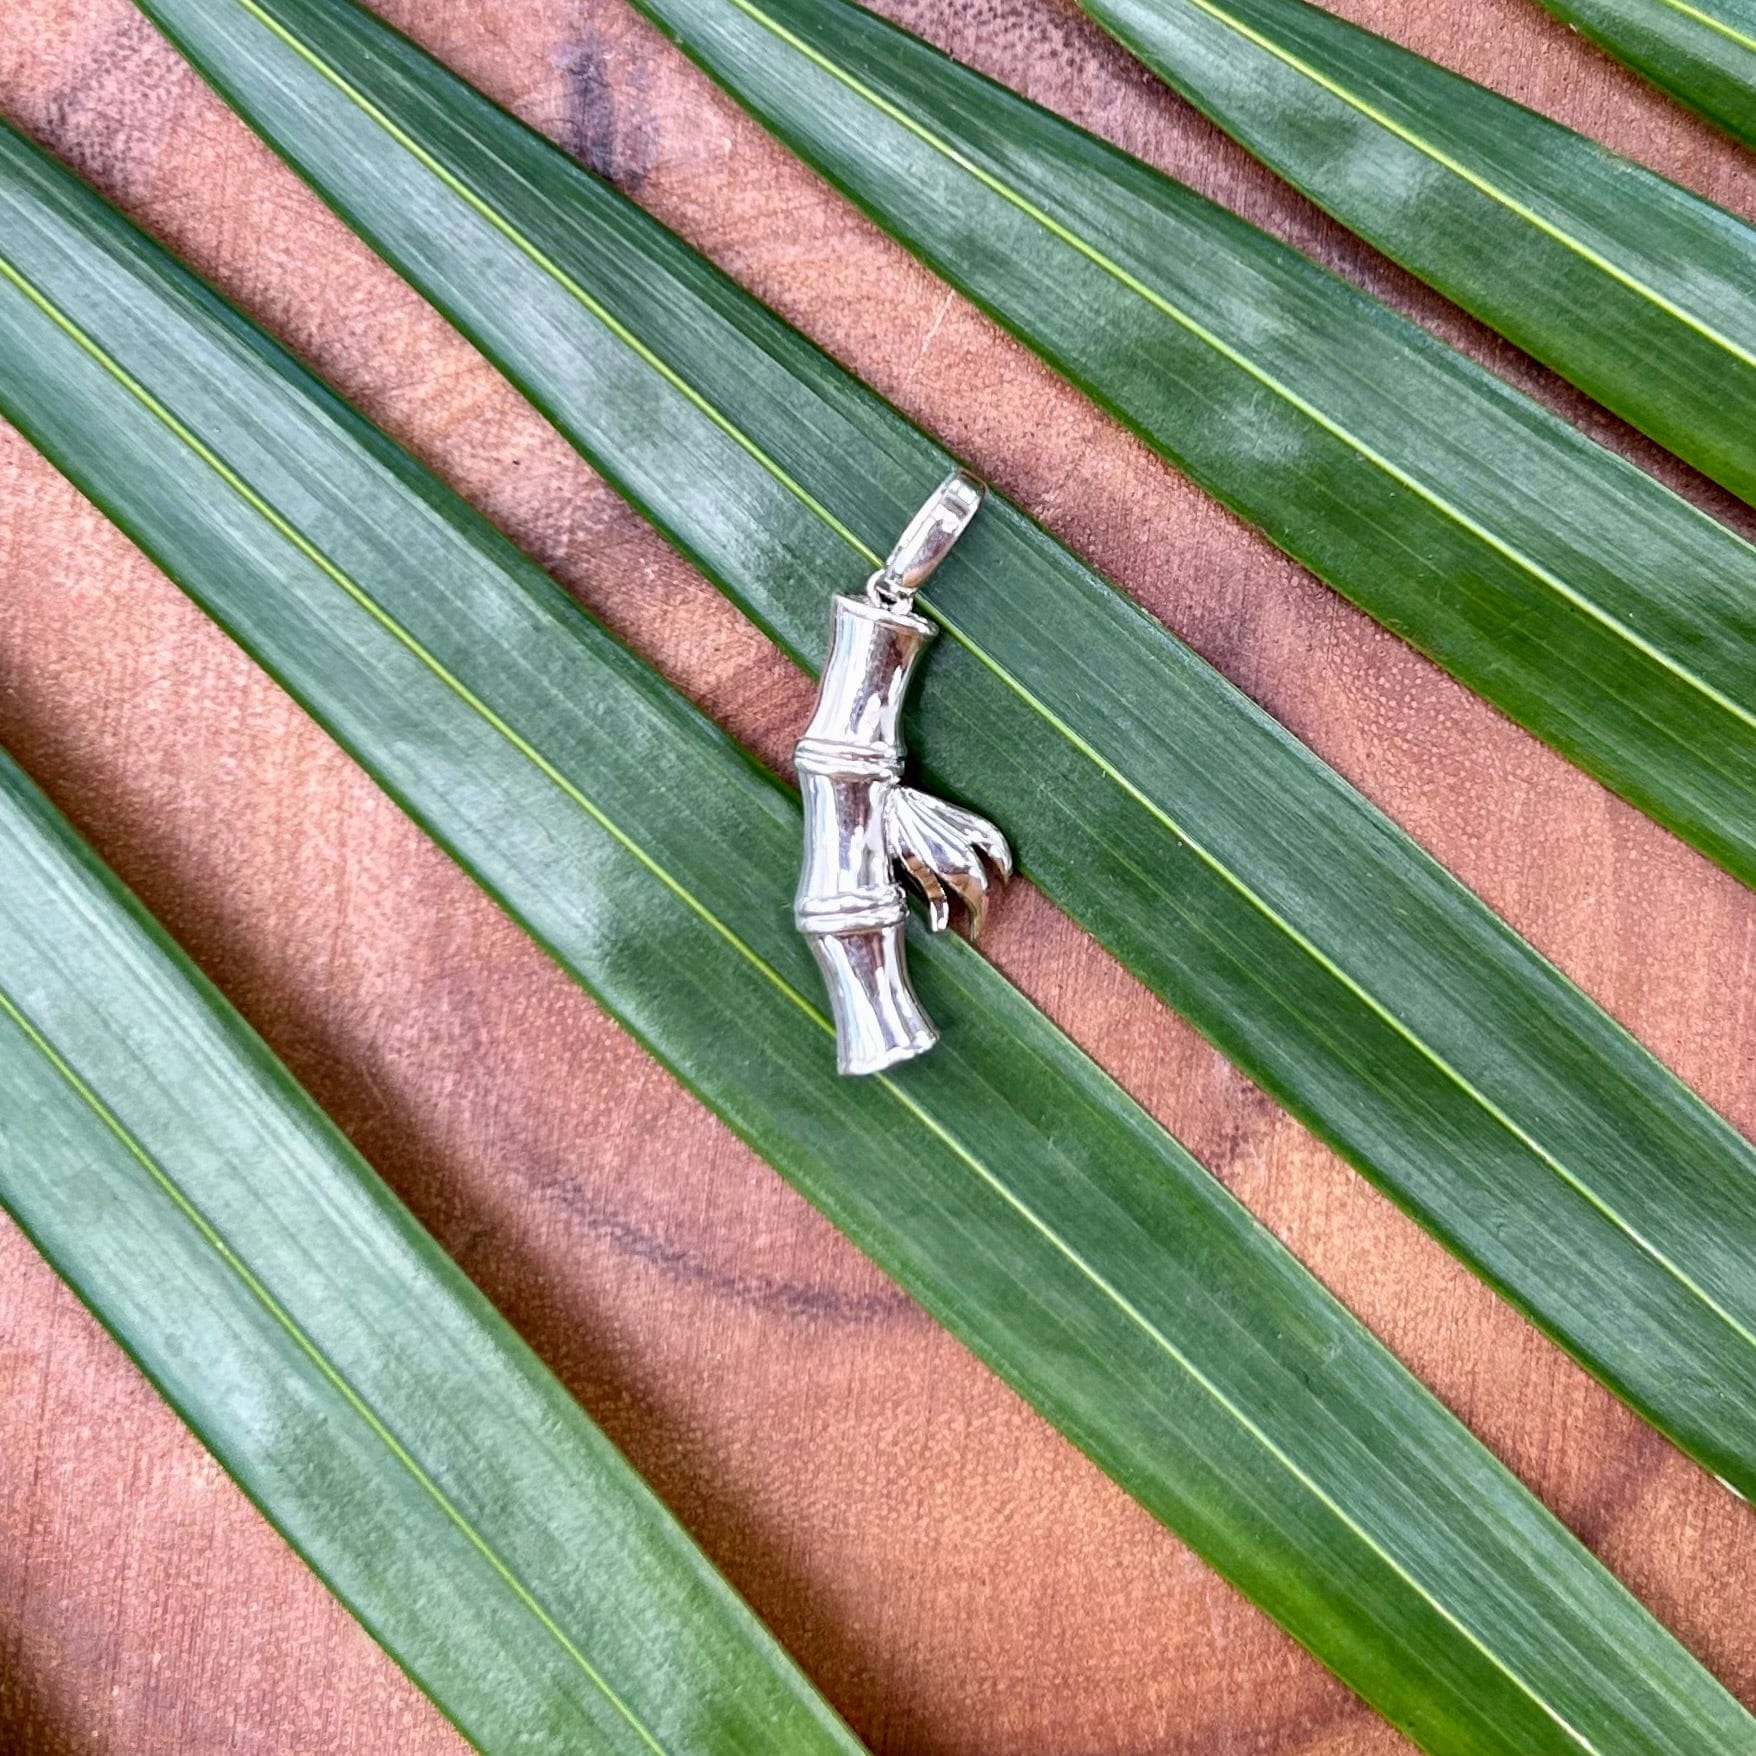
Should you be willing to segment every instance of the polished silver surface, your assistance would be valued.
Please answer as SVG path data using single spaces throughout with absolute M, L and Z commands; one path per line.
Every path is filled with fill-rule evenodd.
M 889 601 L 912 598 L 978 513 L 986 492 L 982 485 L 966 474 L 956 470 L 944 480 L 906 526 L 887 559 L 868 586 L 869 593 Z
M 796 925 L 809 940 L 825 979 L 837 1033 L 839 1070 L 844 1074 L 870 1074 L 927 1051 L 938 1040 L 909 983 L 904 952 L 905 874 L 925 898 L 934 931 L 948 925 L 952 896 L 966 907 L 973 937 L 984 917 L 991 865 L 1003 879 L 1011 874 L 1010 850 L 997 828 L 974 814 L 902 785 L 901 708 L 914 666 L 937 630 L 912 610 L 913 597 L 976 514 L 985 491 L 973 479 L 958 471 L 944 481 L 909 524 L 883 566 L 868 579 L 865 597 L 834 597 L 831 641 L 814 713 L 794 752 L 805 812 L 804 859 L 794 907 Z

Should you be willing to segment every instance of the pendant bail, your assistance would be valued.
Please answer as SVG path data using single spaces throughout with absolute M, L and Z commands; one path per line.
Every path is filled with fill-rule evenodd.
M 914 595 L 927 580 L 977 514 L 985 496 L 984 485 L 962 470 L 952 471 L 910 520 L 881 568 L 870 576 L 866 591 L 873 602 L 887 609 L 907 609 Z

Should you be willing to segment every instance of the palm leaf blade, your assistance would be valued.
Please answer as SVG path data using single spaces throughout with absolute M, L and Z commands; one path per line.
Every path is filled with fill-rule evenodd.
M 1085 0 L 1086 11 L 1221 127 L 1359 235 L 1735 493 L 1756 500 L 1756 232 L 1734 217 L 1572 131 L 1301 0 Z
M 1456 883 L 1223 680 L 1005 503 L 995 499 L 933 584 L 930 610 L 945 626 L 910 737 L 937 789 L 991 809 L 1032 877 L 1250 1073 L 1717 1475 L 1756 1495 L 1756 1250 L 1747 1201 L 1756 1154 Z M 152 0 L 152 8 L 228 96 L 342 212 L 470 334 L 646 514 L 803 665 L 819 658 L 826 590 L 865 570 L 948 463 L 944 453 L 659 227 L 365 13 L 349 6 Z M 864 112 L 841 118 L 851 137 L 872 133 Z
M 0 1077 L 9 1113 L 0 1137 L 0 1200 L 258 1505 L 449 1717 L 483 1750 L 589 1748 L 620 1752 L 851 1752 L 859 1748 L 565 1391 L 476 1293 L 243 1024 L 159 932 L 9 761 L 0 756 Z
M 1690 108 L 1696 110 L 1748 146 L 1756 147 L 1756 10 L 1745 0 L 1541 0 L 1548 10 Z
M 31 438 L 242 642 L 624 1023 L 826 1212 L 1163 1519 L 1181 1531 L 1373 1701 L 1435 1751 L 1745 1748 L 1752 1722 L 1466 1433 L 1165 1135 L 965 945 L 922 938 L 912 953 L 919 986 L 946 1034 L 939 1052 L 903 1074 L 851 1084 L 835 1080 L 812 968 L 783 905 L 800 828 L 796 802 L 451 494 L 302 372 L 292 360 L 19 138 L 0 131 L 6 269 L 0 293 L 0 402 Z

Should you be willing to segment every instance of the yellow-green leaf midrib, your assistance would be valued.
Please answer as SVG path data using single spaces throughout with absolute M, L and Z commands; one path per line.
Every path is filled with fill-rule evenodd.
M 1756 38 L 1749 37 L 1719 17 L 1687 3 L 1683 0 L 1657 0 L 1658 4 L 1689 18 L 1751 52 L 1756 54 Z

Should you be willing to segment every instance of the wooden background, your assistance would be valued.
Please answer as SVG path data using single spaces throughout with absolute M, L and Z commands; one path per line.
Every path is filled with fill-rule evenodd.
M 0 736 L 208 971 L 625 1450 L 876 1751 L 895 1756 L 1377 1756 L 1406 1746 L 965 1354 L 592 1008 L 242 655 L 16 436 L 0 427 Z M 732 111 L 617 0 L 385 0 L 393 20 L 659 215 L 944 439 L 1178 631 L 1366 791 L 1749 1133 L 1756 1130 L 1755 899 L 1371 625 L 1099 418 Z M 0 1749 L 32 1756 L 438 1755 L 464 1746 L 235 1491 L 17 1234 L 0 1222 Z M 446 475 L 735 732 L 778 761 L 807 707 L 802 680 L 586 471 L 546 426 L 239 126 L 124 0 L 0 0 L 0 104 Z M 1018 888 L 991 931 L 994 958 L 1228 1182 L 1746 1702 L 1756 1705 L 1756 1515 L 1671 1451 L 1304 1133 L 1039 898 Z M 888 0 L 884 9 L 958 55 L 1167 168 L 1362 281 L 1749 530 L 1753 520 L 1340 233 L 1112 50 L 1063 0 Z M 1330 0 L 1330 4 L 1756 218 L 1752 160 L 1568 35 L 1530 0 Z

